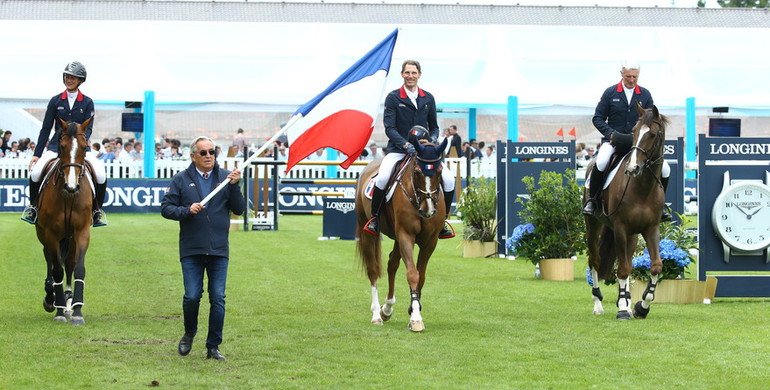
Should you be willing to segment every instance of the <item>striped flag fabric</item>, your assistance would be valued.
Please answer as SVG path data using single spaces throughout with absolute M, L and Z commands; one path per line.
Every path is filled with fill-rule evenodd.
M 348 157 L 339 164 L 346 169 L 359 157 L 370 137 L 379 111 L 399 29 L 395 30 L 341 75 L 325 90 L 302 106 L 294 113 L 294 117 L 299 117 L 287 131 L 289 146 L 289 155 L 287 163 L 287 171 L 300 161 L 321 148 L 328 147 L 335 149 Z

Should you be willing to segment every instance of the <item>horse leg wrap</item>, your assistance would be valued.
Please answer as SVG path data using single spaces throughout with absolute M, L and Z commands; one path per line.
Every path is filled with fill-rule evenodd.
M 646 302 L 648 304 L 654 300 L 654 296 L 656 287 L 656 283 L 653 283 L 650 281 L 642 295 L 642 300 Z
M 601 288 L 595 287 L 593 288 L 592 289 L 592 295 L 598 299 L 599 301 L 603 301 L 603 296 L 600 289 Z
M 53 280 L 49 279 L 46 279 L 45 282 L 45 292 L 48 294 L 53 294 L 54 292 L 54 285 Z
M 408 308 L 408 313 L 410 316 L 413 312 L 413 302 L 417 301 L 419 308 L 421 312 L 422 308 L 420 301 L 420 292 L 417 290 L 410 290 L 411 300 L 411 302 Z

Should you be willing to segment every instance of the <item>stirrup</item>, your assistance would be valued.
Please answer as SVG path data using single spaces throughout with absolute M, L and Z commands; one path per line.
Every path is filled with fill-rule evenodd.
M 665 206 L 663 209 L 661 217 L 661 221 L 664 222 L 670 221 L 673 219 L 672 215 L 668 206 Z
M 378 217 L 372 217 L 366 224 L 363 228 L 363 231 L 374 236 L 378 236 L 379 234 L 379 229 L 378 220 L 377 222 Z
M 596 209 L 595 200 L 591 199 L 589 199 L 586 203 L 586 204 L 582 210 L 582 214 L 585 215 L 592 215 L 595 213 Z
M 95 227 L 107 226 L 106 218 L 106 214 L 103 210 L 99 209 L 94 211 L 93 210 L 92 219 L 92 226 Z
M 22 220 L 31 224 L 35 224 L 37 219 L 37 211 L 36 207 L 30 205 L 25 208 L 22 213 L 21 220 Z
M 447 239 L 455 237 L 455 232 L 453 228 L 446 220 L 439 234 L 439 239 Z

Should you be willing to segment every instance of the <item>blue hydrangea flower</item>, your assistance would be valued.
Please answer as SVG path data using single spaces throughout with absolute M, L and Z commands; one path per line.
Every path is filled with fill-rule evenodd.
M 632 260 L 632 267 L 635 269 L 640 269 L 649 270 L 651 265 L 651 259 L 647 250 L 646 248 L 642 256 L 637 257 Z
M 521 242 L 525 235 L 529 234 L 534 233 L 535 228 L 533 224 L 529 223 L 527 224 L 521 224 L 515 227 L 510 237 L 506 240 L 505 244 L 506 248 L 514 255 L 517 253 L 517 249 L 521 244 Z

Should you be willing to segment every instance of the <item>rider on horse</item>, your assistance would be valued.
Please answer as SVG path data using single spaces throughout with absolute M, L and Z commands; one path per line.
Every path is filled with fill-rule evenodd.
M 36 224 L 37 216 L 37 198 L 40 188 L 43 171 L 48 162 L 58 157 L 59 145 L 62 130 L 59 123 L 55 119 L 59 118 L 67 122 L 83 123 L 88 119 L 94 116 L 94 104 L 92 99 L 85 95 L 79 90 L 79 86 L 86 81 L 87 74 L 86 69 L 80 62 L 74 61 L 67 64 L 63 72 L 63 82 L 66 87 L 65 91 L 52 97 L 48 104 L 47 108 L 34 153 L 30 163 L 29 200 L 29 206 L 25 211 L 21 219 L 32 224 Z M 96 180 L 95 187 L 96 201 L 94 205 L 92 225 L 96 227 L 105 225 L 102 208 L 106 192 L 106 174 L 104 166 L 87 147 L 86 152 L 86 159 L 93 168 Z M 93 121 L 91 121 L 85 133 L 87 145 L 92 132 Z M 49 140 L 51 129 L 55 126 L 54 136 Z
M 616 85 L 611 86 L 605 90 L 596 108 L 592 123 L 603 135 L 601 146 L 597 154 L 595 168 L 590 172 L 589 185 L 589 195 L 583 210 L 583 214 L 592 215 L 598 209 L 597 198 L 603 187 L 604 181 L 604 173 L 608 166 L 612 156 L 616 151 L 621 154 L 627 153 L 631 148 L 633 140 L 633 129 L 639 118 L 637 110 L 633 108 L 638 101 L 644 109 L 649 109 L 653 108 L 653 98 L 648 90 L 637 85 L 640 70 L 640 66 L 636 63 L 626 62 L 621 67 L 622 80 Z M 664 160 L 661 177 L 661 183 L 665 192 L 670 177 L 670 166 Z M 667 221 L 672 219 L 671 214 L 665 206 L 660 220 Z
M 388 182 L 395 166 L 407 154 L 414 155 L 416 151 L 413 144 L 425 139 L 435 143 L 439 133 L 436 110 L 436 104 L 433 96 L 428 92 L 419 88 L 417 83 L 421 75 L 421 68 L 419 62 L 412 60 L 405 60 L 402 65 L 401 75 L 404 80 L 404 85 L 399 89 L 390 92 L 386 98 L 383 120 L 386 134 L 389 139 L 386 151 L 387 153 L 382 162 L 375 183 L 372 199 L 372 217 L 364 227 L 364 231 L 375 236 L 379 234 L 379 222 L 378 217 L 385 198 L 385 193 Z M 449 215 L 454 194 L 454 180 L 449 169 L 444 168 L 442 173 L 442 177 L 447 216 Z M 451 227 L 446 222 L 439 234 L 440 239 L 453 238 L 455 234 Z M 411 134 L 414 127 L 422 127 L 422 132 L 418 129 L 416 134 Z

